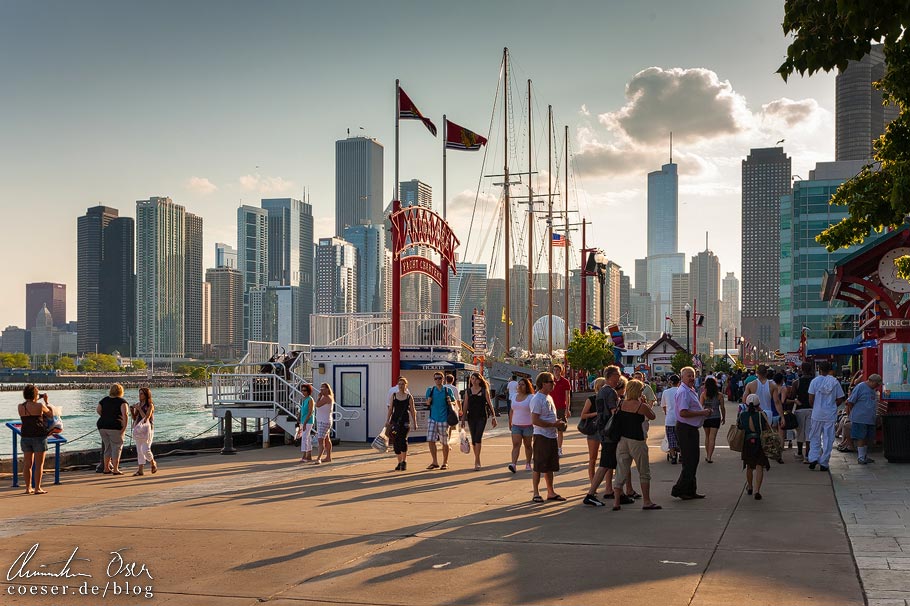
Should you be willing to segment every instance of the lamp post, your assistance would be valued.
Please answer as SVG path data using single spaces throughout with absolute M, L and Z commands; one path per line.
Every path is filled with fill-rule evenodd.
M 729 357 L 728 344 L 728 331 L 726 330 L 724 331 L 725 349 L 724 347 L 725 353 L 725 359 Z
M 686 352 L 691 354 L 690 347 L 690 325 L 691 307 L 689 303 L 686 303 L 685 307 L 686 325 Z

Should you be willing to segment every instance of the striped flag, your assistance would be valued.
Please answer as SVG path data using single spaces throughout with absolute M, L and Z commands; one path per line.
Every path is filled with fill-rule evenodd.
M 556 233 L 552 233 L 552 247 L 566 247 L 568 243 L 568 239 L 564 235 Z
M 421 120 L 434 137 L 437 136 L 437 129 L 431 120 L 423 116 L 402 88 L 399 85 L 399 119 L 406 119 Z
M 456 124 L 446 119 L 445 128 L 446 138 L 445 147 L 449 149 L 454 149 L 468 151 L 477 151 L 487 143 L 487 139 L 482 136 Z

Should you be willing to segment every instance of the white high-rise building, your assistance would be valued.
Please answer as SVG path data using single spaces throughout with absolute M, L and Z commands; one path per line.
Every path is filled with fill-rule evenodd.
M 352 244 L 340 238 L 320 238 L 316 248 L 316 287 L 319 293 L 315 301 L 315 314 L 335 313 L 358 313 L 357 288 L 357 250 Z
M 702 324 L 697 330 L 697 348 L 693 348 L 695 353 L 712 354 L 713 348 L 722 342 L 720 326 L 720 285 L 721 279 L 720 264 L 716 255 L 711 250 L 705 250 L 692 257 L 689 268 L 689 290 L 696 306 L 695 312 L 705 315 Z
M 361 225 L 366 222 L 383 225 L 384 194 L 383 187 L 383 147 L 376 139 L 361 137 L 350 137 L 336 142 L 336 236 L 341 236 L 345 227 Z
M 727 272 L 722 281 L 722 307 L 721 316 L 722 330 L 729 332 L 729 341 L 733 344 L 733 336 L 740 336 L 740 307 L 739 303 L 740 291 L 740 285 L 738 280 L 733 272 Z
M 251 309 L 248 294 L 251 288 L 266 286 L 268 281 L 269 224 L 268 213 L 266 209 L 243 205 L 238 210 L 237 227 L 238 231 L 237 264 L 243 278 L 244 304 L 244 341 L 261 339 L 262 329 L 262 315 Z

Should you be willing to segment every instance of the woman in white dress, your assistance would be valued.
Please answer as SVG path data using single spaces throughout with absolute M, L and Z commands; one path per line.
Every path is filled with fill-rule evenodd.
M 334 395 L 332 389 L 326 382 L 320 385 L 319 396 L 316 401 L 316 435 L 319 446 L 319 451 L 314 463 L 318 464 L 331 461 L 331 455 L 332 447 L 330 435 L 333 421 L 334 403 Z

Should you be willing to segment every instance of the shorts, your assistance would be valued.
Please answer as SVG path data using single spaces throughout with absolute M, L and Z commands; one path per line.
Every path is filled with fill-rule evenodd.
M 560 421 L 567 421 L 568 416 L 567 415 L 568 410 L 565 408 L 561 409 L 557 409 L 557 419 Z
M 676 430 L 675 426 L 665 426 L 665 431 L 668 445 L 671 450 L 679 448 L 676 434 Z
M 618 443 L 614 442 L 602 442 L 600 457 L 599 466 L 608 469 L 617 469 L 617 455 L 616 457 Z
M 706 428 L 711 428 L 718 429 L 721 423 L 721 419 L 719 418 L 709 418 L 704 420 L 703 427 Z
M 536 433 L 533 437 L 532 453 L 533 463 L 533 471 L 539 473 L 550 473 L 559 471 L 559 466 L 558 443 L 556 438 L 550 438 Z
M 875 424 L 867 424 L 855 422 L 852 422 L 850 430 L 850 437 L 854 440 L 863 440 L 869 442 L 874 442 L 876 430 Z
M 332 426 L 332 420 L 326 421 L 317 420 L 316 427 L 316 439 L 323 439 L 328 437 L 330 433 Z
M 523 437 L 531 437 L 533 434 L 533 425 L 512 425 L 511 432 L 512 435 L 519 435 Z
M 428 442 L 434 442 L 438 441 L 447 444 L 449 436 L 448 435 L 449 425 L 445 422 L 441 422 L 430 418 L 427 423 L 427 428 L 426 437 Z
M 46 437 L 31 437 L 21 436 L 20 441 L 22 453 L 33 453 L 46 452 L 48 449 Z
M 803 409 L 796 409 L 795 414 L 799 424 L 796 430 L 796 442 L 808 442 L 808 427 L 812 412 L 812 408 L 805 408 Z

